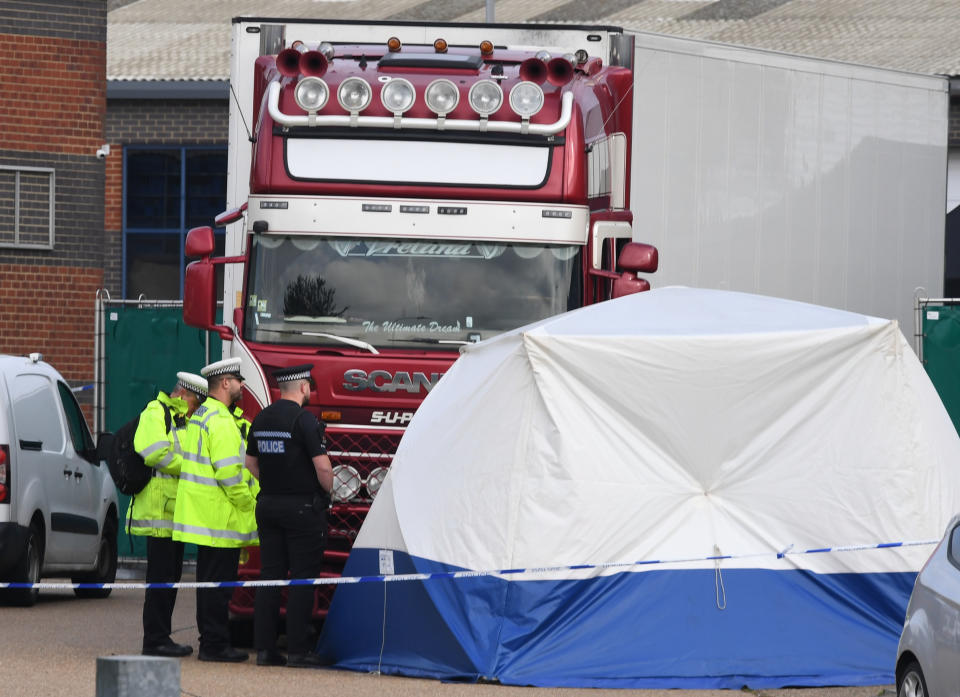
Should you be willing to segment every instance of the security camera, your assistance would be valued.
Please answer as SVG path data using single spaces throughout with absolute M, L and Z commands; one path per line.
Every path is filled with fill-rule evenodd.
M 97 149 L 96 153 L 96 157 L 101 160 L 106 158 L 110 152 L 110 144 L 105 144 L 98 149 Z

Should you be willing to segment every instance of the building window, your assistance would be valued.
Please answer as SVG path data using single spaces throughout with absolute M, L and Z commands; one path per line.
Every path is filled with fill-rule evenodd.
M 130 147 L 124 149 L 123 246 L 123 277 L 124 297 L 144 297 L 152 299 L 178 299 L 182 297 L 184 269 L 189 260 L 184 257 L 184 244 L 186 233 L 192 227 L 213 224 L 214 218 L 226 208 L 227 153 L 224 147 Z M 224 254 L 224 234 L 220 229 L 215 235 L 218 256 Z
M 0 165 L 0 247 L 24 249 L 53 249 L 55 236 L 55 170 L 48 168 L 9 166 Z

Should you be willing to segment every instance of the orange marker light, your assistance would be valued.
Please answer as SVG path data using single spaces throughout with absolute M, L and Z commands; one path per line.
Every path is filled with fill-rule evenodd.
M 440 53 L 446 53 L 448 46 L 446 41 L 441 38 L 435 39 L 434 46 L 435 52 Z
M 340 411 L 321 411 L 320 417 L 322 421 L 327 422 L 339 421 L 342 419 L 342 415 Z
M 494 46 L 492 42 L 488 40 L 485 40 L 480 43 L 480 50 L 482 55 L 487 56 L 493 54 Z
M 400 51 L 401 45 L 401 40 L 397 37 L 390 37 L 387 42 L 387 47 L 390 52 L 396 52 Z

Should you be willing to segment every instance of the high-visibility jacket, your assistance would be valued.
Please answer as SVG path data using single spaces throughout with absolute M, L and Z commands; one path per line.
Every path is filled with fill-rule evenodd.
M 176 421 L 183 421 L 189 407 L 184 399 L 170 397 L 161 390 L 154 401 L 149 402 L 140 415 L 134 438 L 134 449 L 143 458 L 146 465 L 156 470 L 144 489 L 135 495 L 128 509 L 128 530 L 135 536 L 172 537 L 174 511 L 182 462 L 180 440 L 185 431 L 185 424 L 179 427 Z M 170 428 L 168 432 L 164 406 L 170 411 Z
M 183 454 L 179 487 L 174 514 L 173 539 L 205 546 L 234 548 L 254 544 L 257 539 L 256 529 L 250 530 L 239 523 L 244 513 L 252 513 L 255 507 L 255 498 L 248 480 L 243 474 L 245 457 L 243 440 L 228 407 L 215 398 L 208 397 L 192 416 L 181 439 Z
M 236 511 L 230 522 L 231 528 L 243 533 L 257 533 L 257 524 L 254 510 L 248 511 Z M 237 427 L 241 433 L 243 450 L 245 454 L 247 440 L 250 430 L 251 422 L 245 418 L 243 410 L 238 406 L 231 410 L 231 414 Z M 260 488 L 259 481 L 244 467 L 242 474 L 255 499 L 259 496 Z M 254 545 L 259 544 L 258 537 L 249 543 Z

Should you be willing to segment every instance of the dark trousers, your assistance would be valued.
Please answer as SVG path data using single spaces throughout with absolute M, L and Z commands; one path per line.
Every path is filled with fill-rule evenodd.
M 327 527 L 325 509 L 316 510 L 312 504 L 312 497 L 288 496 L 271 496 L 260 493 L 256 509 L 256 516 L 260 541 L 261 579 L 272 580 L 290 578 L 298 579 L 318 577 L 322 567 Z M 311 585 L 288 587 L 286 620 L 288 649 L 290 653 L 307 653 L 313 650 L 310 640 L 310 624 L 317 588 Z M 280 588 L 262 587 L 257 589 L 255 601 L 255 646 L 258 650 L 275 649 L 276 643 L 281 595 Z
M 143 648 L 153 648 L 171 643 L 171 620 L 177 594 L 177 589 L 147 589 L 145 593 L 142 618 L 143 626 Z M 175 583 L 181 580 L 184 544 L 168 538 L 147 536 L 146 540 L 147 556 L 146 583 Z
M 230 647 L 228 604 L 234 589 L 229 587 L 210 589 L 197 588 L 197 610 L 196 614 L 199 633 L 199 646 L 201 651 L 218 652 Z M 237 581 L 239 567 L 240 548 L 219 548 L 197 545 L 197 582 Z

